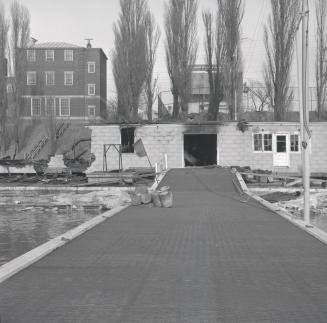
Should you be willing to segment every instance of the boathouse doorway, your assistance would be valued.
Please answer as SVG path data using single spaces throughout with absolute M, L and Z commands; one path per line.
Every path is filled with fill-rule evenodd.
M 196 166 L 200 166 L 217 165 L 217 134 L 184 134 L 184 163 L 185 167 Z

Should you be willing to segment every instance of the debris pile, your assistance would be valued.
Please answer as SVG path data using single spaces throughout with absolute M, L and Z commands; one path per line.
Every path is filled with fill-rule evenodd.
M 273 175 L 272 171 L 267 170 L 257 169 L 251 170 L 250 166 L 244 167 L 237 167 L 233 166 L 242 176 L 244 181 L 248 184 L 269 184 L 278 181 L 280 181 L 280 179 L 274 176 Z
M 140 186 L 135 188 L 135 190 L 131 193 L 131 197 L 132 205 L 137 206 L 142 204 L 147 205 L 151 205 L 155 207 L 160 207 L 169 208 L 173 206 L 173 195 L 171 191 L 169 186 L 164 186 L 162 187 L 158 190 L 152 191 L 147 188 L 148 187 L 142 186 Z
M 319 193 L 311 194 L 310 197 L 310 212 L 311 216 L 315 217 L 316 216 L 327 216 L 327 192 L 322 192 L 324 193 Z M 280 201 L 276 204 L 285 209 L 290 213 L 296 217 L 300 217 L 299 218 L 303 217 L 303 212 L 304 204 L 303 195 L 299 198 L 287 201 Z
M 232 168 L 236 169 L 241 175 L 246 184 L 250 186 L 273 186 L 296 187 L 302 187 L 302 180 L 301 176 L 292 176 L 285 173 L 285 174 L 276 173 L 269 170 L 256 169 L 252 170 L 248 166 L 246 167 L 232 166 Z M 310 182 L 311 186 L 326 188 L 327 186 L 327 182 L 325 179 L 315 178 L 310 178 Z
M 107 210 L 122 205 L 127 205 L 131 203 L 131 199 L 128 192 L 120 190 L 119 188 L 113 188 L 109 190 L 80 193 L 76 194 L 75 192 L 56 193 L 36 194 L 33 191 L 29 192 L 24 192 L 24 194 L 20 196 L 7 194 L 7 196 L 2 196 L 0 203 L 1 206 L 19 205 L 25 208 L 49 208 L 54 207 L 61 208 L 66 207 L 74 209 L 82 209 L 86 207 L 96 207 L 103 210 Z

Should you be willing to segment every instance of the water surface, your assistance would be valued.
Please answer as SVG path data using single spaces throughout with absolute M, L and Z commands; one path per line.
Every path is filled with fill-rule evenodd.
M 19 199 L 19 194 L 15 193 L 12 197 L 12 204 L 0 205 L 0 266 L 9 261 L 54 238 L 102 213 L 98 208 L 89 207 L 76 209 L 69 207 L 55 207 L 47 206 L 37 207 L 27 206 L 23 204 L 17 204 Z M 27 194 L 35 195 L 39 193 L 35 192 Z M 4 197 L 2 192 L 3 201 L 8 195 Z

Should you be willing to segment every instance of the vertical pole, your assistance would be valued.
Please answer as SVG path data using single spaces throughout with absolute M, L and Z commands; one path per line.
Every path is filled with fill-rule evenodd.
M 103 146 L 103 171 L 105 171 L 105 143 Z
M 146 152 L 146 156 L 149 164 L 152 170 L 152 168 L 153 168 L 150 160 L 147 153 Z M 158 184 L 157 174 L 155 174 L 155 179 Z
M 237 45 L 234 51 L 234 67 L 233 74 L 234 92 L 234 99 L 233 97 L 234 103 L 234 121 L 237 121 L 237 80 L 238 64 L 237 66 L 238 58 L 238 47 Z
M 310 149 L 309 119 L 308 102 L 309 104 L 308 89 L 308 36 L 307 32 L 308 20 L 308 4 L 307 0 L 302 0 L 302 67 L 302 105 L 303 110 L 301 114 L 302 118 L 301 123 L 301 136 L 302 146 L 301 144 L 303 169 L 302 175 L 303 177 L 304 201 L 304 221 L 306 226 L 310 226 L 310 155 L 309 157 Z
M 235 106 L 234 115 L 234 120 L 237 121 L 237 92 L 236 83 L 235 81 L 234 98 L 234 108 Z

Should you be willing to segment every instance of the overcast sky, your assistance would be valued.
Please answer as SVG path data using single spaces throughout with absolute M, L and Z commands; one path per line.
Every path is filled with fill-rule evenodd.
M 80 0 L 21 0 L 20 2 L 28 8 L 31 16 L 31 36 L 35 38 L 40 42 L 61 41 L 83 46 L 86 44 L 85 38 L 93 38 L 93 47 L 101 47 L 108 56 L 114 45 L 114 40 L 112 28 L 113 24 L 118 18 L 119 10 L 119 0 L 94 0 L 90 1 Z M 270 0 L 244 0 L 245 6 L 245 13 L 242 25 L 242 44 L 245 80 L 260 80 L 262 76 L 262 66 L 265 55 L 263 43 L 263 26 L 266 22 L 270 9 Z M 164 48 L 164 41 L 165 37 L 163 27 L 164 0 L 148 0 L 151 9 L 161 29 L 162 35 L 157 55 L 157 61 L 155 73 L 159 76 L 159 82 L 160 90 L 169 90 L 169 80 L 167 75 Z M 202 26 L 201 11 L 207 8 L 215 10 L 217 0 L 199 0 L 199 42 L 198 63 L 204 63 Z M 110 60 L 108 60 L 108 97 L 114 96 L 115 90 L 111 70 Z M 11 0 L 2 0 L 8 9 Z M 312 21 L 314 14 L 314 9 L 312 6 L 311 11 Z M 314 48 L 314 37 L 310 47 Z M 293 81 L 295 76 L 293 72 Z M 311 53 L 311 61 L 313 56 Z

